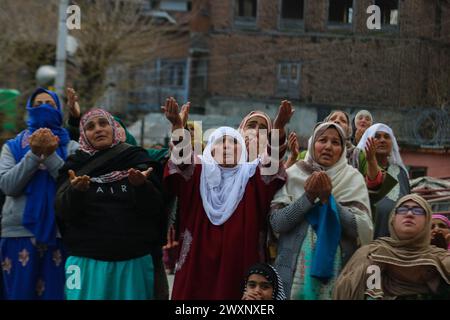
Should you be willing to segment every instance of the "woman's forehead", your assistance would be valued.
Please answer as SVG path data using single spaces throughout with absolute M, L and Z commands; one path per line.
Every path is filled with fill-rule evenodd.
M 390 133 L 384 130 L 379 130 L 374 133 L 377 135 L 388 135 L 390 138 Z
M 44 99 L 49 99 L 53 100 L 53 97 L 49 94 L 45 92 L 44 92 L 37 94 L 34 99 L 34 100 L 39 99 L 39 100 Z
M 317 137 L 317 139 L 324 136 L 335 136 L 339 138 L 340 138 L 340 136 L 338 131 L 335 126 L 331 126 L 327 128 L 324 128 L 323 132 L 318 132 Z
M 432 218 L 432 222 L 436 224 L 442 224 L 446 226 L 447 227 L 448 227 L 446 223 L 447 222 L 445 222 L 442 220 L 438 218 Z
M 266 282 L 270 283 L 266 276 L 258 273 L 252 273 L 254 274 L 250 274 L 248 280 L 263 282 Z
M 423 207 L 420 204 L 413 200 L 408 200 L 406 201 L 401 203 L 400 206 L 406 205 L 409 206 L 416 206 Z
M 262 123 L 266 125 L 267 127 L 268 123 L 267 119 L 260 115 L 254 115 L 252 116 L 248 119 L 247 124 L 253 122 Z
M 348 118 L 346 114 L 342 111 L 338 111 L 334 112 L 331 116 L 330 119 L 333 118 L 343 118 L 347 120 Z
M 52 104 L 56 104 L 56 102 L 53 97 L 49 94 L 45 92 L 44 92 L 37 94 L 33 99 L 32 103 L 41 102 L 49 102 Z
M 225 140 L 226 141 L 231 141 L 235 143 L 238 143 L 238 140 L 234 137 L 230 135 L 223 135 L 218 137 L 214 140 L 214 144 L 221 143 Z
M 87 118 L 85 122 L 86 124 L 94 122 L 95 123 L 96 123 L 102 120 L 105 120 L 109 122 L 109 120 L 106 116 L 102 115 L 94 115 L 91 117 Z

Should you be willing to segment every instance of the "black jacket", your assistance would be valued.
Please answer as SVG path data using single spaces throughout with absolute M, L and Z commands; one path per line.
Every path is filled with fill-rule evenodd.
M 111 261 L 127 260 L 159 252 L 164 241 L 167 219 L 161 185 L 155 175 L 151 175 L 145 184 L 139 187 L 135 187 L 130 184 L 127 178 L 109 183 L 96 183 L 91 181 L 89 189 L 85 192 L 78 191 L 70 187 L 63 193 L 59 192 L 56 201 L 56 208 L 58 224 L 62 233 L 63 241 L 70 255 L 90 258 L 98 260 Z M 89 175 L 95 177 L 114 171 L 126 170 L 132 168 L 144 170 L 150 166 L 155 166 L 159 164 L 152 163 L 144 149 L 137 147 L 131 147 Z M 70 168 L 76 172 L 88 162 L 103 153 L 98 153 L 92 157 L 83 152 L 79 151 L 69 158 L 65 166 L 61 169 L 58 181 L 58 187 L 67 179 L 67 172 Z

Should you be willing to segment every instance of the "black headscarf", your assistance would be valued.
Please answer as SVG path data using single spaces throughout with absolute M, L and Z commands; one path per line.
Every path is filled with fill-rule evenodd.
M 249 268 L 246 276 L 244 287 L 246 287 L 248 279 L 252 274 L 258 274 L 263 276 L 271 283 L 273 287 L 273 291 L 272 298 L 274 300 L 286 300 L 286 298 L 283 287 L 281 279 L 278 273 L 275 268 L 268 264 L 264 263 L 258 263 Z

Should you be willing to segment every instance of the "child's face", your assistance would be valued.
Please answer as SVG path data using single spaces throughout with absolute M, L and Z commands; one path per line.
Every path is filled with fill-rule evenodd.
M 253 274 L 248 277 L 246 288 L 246 292 L 250 294 L 259 300 L 272 300 L 273 292 L 273 287 L 271 283 L 263 276 L 258 274 Z

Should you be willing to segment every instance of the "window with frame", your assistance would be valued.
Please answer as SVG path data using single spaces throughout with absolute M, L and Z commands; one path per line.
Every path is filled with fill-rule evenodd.
M 376 5 L 380 8 L 381 14 L 381 24 L 384 25 L 389 25 L 396 26 L 398 25 L 399 5 L 399 1 L 397 0 L 375 0 L 375 5 Z
M 256 18 L 257 6 L 257 0 L 236 0 L 235 3 L 235 16 L 240 17 L 251 17 Z
M 207 84 L 207 56 L 198 55 L 192 59 L 191 72 L 191 88 L 192 92 L 198 93 L 202 93 L 206 92 Z
M 328 23 L 332 25 L 348 25 L 352 24 L 353 16 L 353 0 L 329 0 L 328 19 Z
M 235 25 L 242 27 L 249 27 L 253 28 L 256 26 L 257 10 L 257 0 L 235 0 L 234 7 Z
M 304 19 L 304 0 L 282 0 L 281 7 L 281 17 L 284 19 L 295 19 L 300 20 Z
M 304 17 L 304 0 L 281 0 L 281 12 L 280 27 L 284 29 L 292 29 L 299 28 L 303 27 Z
M 277 87 L 277 91 L 278 95 L 287 98 L 296 99 L 300 99 L 300 85 L 301 63 L 297 62 L 282 62 L 278 64 Z
M 160 78 L 160 82 L 161 86 L 182 87 L 184 86 L 185 82 L 186 65 L 185 61 L 161 61 Z

